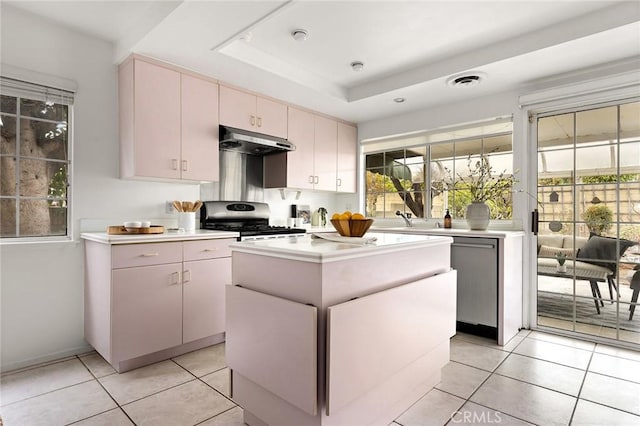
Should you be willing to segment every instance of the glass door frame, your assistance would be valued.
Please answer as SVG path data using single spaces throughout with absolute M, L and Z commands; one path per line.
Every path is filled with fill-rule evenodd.
M 576 126 L 576 121 L 577 114 L 584 111 L 620 105 L 629 103 L 640 102 L 640 98 L 633 97 L 604 102 L 582 102 L 562 108 L 549 107 L 537 110 L 533 109 L 525 110 L 528 121 L 528 138 L 527 151 L 531 160 L 528 165 L 528 191 L 531 196 L 529 202 L 530 211 L 538 207 L 538 165 L 539 159 L 538 130 L 539 120 L 542 118 L 571 113 L 574 114 L 574 130 Z M 576 317 L 575 307 L 573 303 L 573 331 L 538 324 L 538 276 L 537 271 L 538 257 L 537 248 L 538 236 L 532 233 L 529 241 L 529 289 L 527 298 L 524 305 L 525 317 L 529 322 L 531 328 L 590 340 L 596 342 L 600 342 L 616 346 L 629 347 L 637 350 L 640 345 L 624 340 L 620 340 L 619 329 L 616 329 L 616 339 L 607 338 L 575 331 Z M 575 180 L 571 184 L 571 190 L 574 195 L 572 202 L 573 208 L 572 224 L 579 223 L 577 207 L 579 202 L 578 191 L 582 190 Z M 618 292 L 614 297 L 616 303 L 618 318 L 627 314 L 621 307 L 628 305 L 627 301 L 621 299 Z M 573 134 L 573 170 L 575 170 L 577 147 L 575 143 L 577 135 Z M 620 151 L 618 148 L 616 162 L 617 174 L 620 174 Z M 576 280 L 573 276 L 573 298 L 574 304 L 576 299 Z M 619 115 L 619 107 L 616 126 L 618 133 L 620 128 Z M 618 230 L 621 223 L 618 216 L 614 223 Z M 616 195 L 620 194 L 620 182 L 616 183 Z M 603 299 L 608 299 L 608 293 L 605 297 L 606 290 L 603 286 Z M 575 225 L 571 234 L 575 239 L 576 230 Z M 620 198 L 616 196 L 616 205 L 620 206 Z M 619 136 L 615 147 L 620 148 L 620 140 Z M 531 223 L 533 227 L 533 217 L 531 217 Z

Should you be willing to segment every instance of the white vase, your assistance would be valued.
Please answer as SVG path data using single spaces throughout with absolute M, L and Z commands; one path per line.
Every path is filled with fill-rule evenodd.
M 465 217 L 469 227 L 472 230 L 486 230 L 489 224 L 490 216 L 490 210 L 488 206 L 483 202 L 473 202 L 467 206 L 466 211 Z
M 560 273 L 565 273 L 567 272 L 567 268 L 565 264 L 559 265 L 561 264 L 557 264 L 556 267 L 557 272 Z

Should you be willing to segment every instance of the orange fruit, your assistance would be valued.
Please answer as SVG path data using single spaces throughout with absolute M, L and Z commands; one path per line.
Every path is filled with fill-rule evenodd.
M 364 220 L 366 219 L 365 216 L 360 213 L 354 213 L 351 217 L 352 220 Z
M 331 218 L 333 220 L 339 220 L 341 215 L 338 213 L 334 213 Z

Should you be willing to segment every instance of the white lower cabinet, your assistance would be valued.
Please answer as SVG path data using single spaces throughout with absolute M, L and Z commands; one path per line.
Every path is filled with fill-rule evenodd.
M 229 330 L 225 348 L 227 364 L 235 373 L 241 374 L 299 409 L 313 416 L 317 415 L 317 386 L 318 372 L 317 323 L 318 309 L 312 306 L 254 291 L 238 286 L 230 286 L 226 294 Z
M 116 370 L 120 372 L 197 348 L 199 341 L 204 346 L 222 341 L 225 328 L 225 309 L 224 298 L 225 286 L 231 282 L 231 259 L 228 245 L 235 240 L 231 239 L 206 240 L 158 243 L 112 245 L 89 241 L 85 243 L 87 268 L 85 288 L 85 338 Z M 214 342 L 204 342 L 212 336 L 221 336 Z
M 116 360 L 124 360 L 133 358 L 182 344 L 182 288 L 179 278 L 182 263 L 167 264 L 114 270 L 112 274 L 112 357 Z
M 226 258 L 184 262 L 182 304 L 183 344 L 188 342 L 225 332 L 225 308 L 224 304 L 225 292 L 225 286 L 231 282 L 231 258 Z
M 331 415 L 354 401 L 432 351 L 443 341 L 455 334 L 455 328 L 456 270 L 426 278 L 327 308 L 327 389 L 326 414 Z
M 244 408 L 245 422 L 251 425 L 275 424 L 316 425 L 388 424 L 389 410 L 396 418 L 398 407 L 387 405 L 391 400 L 403 411 L 420 397 L 412 393 L 423 394 L 440 380 L 440 369 L 449 361 L 449 339 L 455 334 L 456 270 L 451 270 L 376 292 L 364 291 L 361 297 L 353 297 L 353 288 L 347 289 L 326 281 L 322 294 L 333 302 L 313 304 L 304 302 L 303 290 L 272 282 L 260 291 L 247 288 L 242 284 L 229 286 L 226 295 L 227 312 L 226 361 L 232 372 L 232 398 Z M 262 291 L 279 292 L 285 288 L 289 289 L 291 298 L 273 296 Z M 304 287 L 311 292 L 314 278 L 308 278 Z M 408 405 L 402 406 L 403 398 Z

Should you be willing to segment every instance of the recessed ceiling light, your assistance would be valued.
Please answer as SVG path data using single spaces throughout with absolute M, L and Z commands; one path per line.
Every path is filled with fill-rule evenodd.
M 394 98 L 393 101 L 397 103 L 402 103 L 406 101 L 406 98 L 402 97 L 396 97 L 398 98 Z
M 447 79 L 447 84 L 451 86 L 458 87 L 469 87 L 478 85 L 487 76 L 483 73 L 475 72 L 470 72 L 468 73 L 455 75 Z
M 309 37 L 308 31 L 307 31 L 303 29 L 297 29 L 293 31 L 292 30 L 291 35 L 295 41 L 301 42 L 306 41 Z
M 240 40 L 248 43 L 251 42 L 253 35 L 251 31 L 248 31 L 240 36 L 239 38 Z
M 353 70 L 354 71 L 358 72 L 363 70 L 364 66 L 363 62 L 359 61 L 355 61 L 350 64 L 350 65 Z

